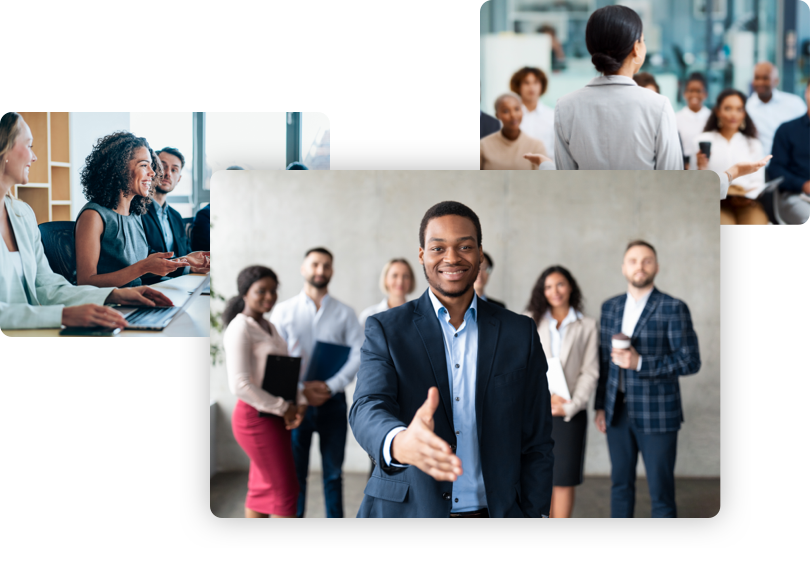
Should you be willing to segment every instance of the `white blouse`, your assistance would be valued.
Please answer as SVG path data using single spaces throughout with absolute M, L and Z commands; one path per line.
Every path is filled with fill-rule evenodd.
M 758 139 L 747 137 L 738 131 L 729 141 L 717 131 L 702 132 L 697 138 L 695 142 L 711 141 L 710 156 L 707 169 L 714 171 L 721 175 L 734 164 L 741 162 L 756 162 L 764 157 L 761 143 Z M 739 186 L 745 189 L 749 189 L 763 185 L 765 181 L 765 167 L 755 173 L 737 178 L 730 184 Z
M 25 286 L 25 281 L 21 253 L 18 251 L 14 252 L 9 252 L 11 259 L 11 261 L 16 273 L 20 280 L 22 285 Z
M 270 324 L 271 333 L 266 332 L 256 320 L 240 312 L 230 323 L 225 332 L 223 340 L 230 391 L 240 400 L 262 412 L 283 416 L 289 406 L 283 398 L 269 393 L 262 389 L 267 355 L 288 356 L 287 345 L 274 326 Z M 298 404 L 307 404 L 306 400 L 299 389 L 298 394 Z
M 554 126 L 554 109 L 548 107 L 539 102 L 534 111 L 530 111 L 522 103 L 523 117 L 520 126 L 520 130 L 532 137 L 542 141 L 546 149 L 546 155 L 554 160 L 555 133 Z

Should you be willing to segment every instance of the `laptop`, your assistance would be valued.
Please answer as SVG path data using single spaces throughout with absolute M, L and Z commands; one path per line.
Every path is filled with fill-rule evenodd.
M 125 329 L 132 330 L 142 330 L 159 331 L 164 329 L 170 324 L 173 319 L 187 309 L 192 302 L 206 289 L 210 286 L 210 277 L 206 276 L 205 280 L 201 282 L 180 307 L 173 306 L 171 307 L 144 307 L 138 308 L 128 313 L 123 314 L 129 325 Z

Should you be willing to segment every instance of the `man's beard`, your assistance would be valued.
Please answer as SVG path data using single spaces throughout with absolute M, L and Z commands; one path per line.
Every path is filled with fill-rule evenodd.
M 154 191 L 158 194 L 164 195 L 169 193 L 172 191 L 163 189 L 160 182 L 158 182 L 154 187 Z
M 314 287 L 314 288 L 321 289 L 327 287 L 330 281 L 328 278 L 323 281 L 317 282 L 317 284 L 314 280 L 314 276 L 307 279 L 307 283 Z
M 654 279 L 656 275 L 652 275 L 646 278 L 642 281 L 637 281 L 634 279 L 630 280 L 631 285 L 636 288 L 645 288 L 653 284 Z
M 423 263 L 423 272 L 427 281 L 429 285 L 442 295 L 449 298 L 454 298 L 459 297 L 467 293 L 474 285 L 477 278 L 477 273 L 473 278 L 472 282 L 468 283 L 466 287 L 462 290 L 458 292 L 448 292 L 442 289 L 438 284 L 434 286 L 431 282 L 426 271 L 426 267 Z

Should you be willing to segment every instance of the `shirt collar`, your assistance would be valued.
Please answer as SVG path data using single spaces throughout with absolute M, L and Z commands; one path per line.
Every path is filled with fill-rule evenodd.
M 303 289 L 300 293 L 300 298 L 306 305 L 310 305 L 314 308 L 316 307 L 314 302 L 306 293 Z M 323 298 L 321 302 L 321 310 L 325 307 L 331 296 L 327 293 Z
M 651 290 L 637 301 L 633 298 L 629 292 L 627 294 L 627 298 L 626 303 L 631 305 L 635 307 L 644 307 L 649 299 L 654 289 Z
M 605 76 L 599 76 L 591 80 L 587 85 L 588 86 L 620 85 L 638 86 L 634 80 L 625 76 L 617 75 L 609 75 Z
M 437 318 L 441 319 L 440 313 L 443 309 L 445 313 L 449 313 L 446 308 L 438 299 L 434 294 L 431 288 L 428 288 L 428 292 L 430 300 L 436 314 Z M 465 319 L 468 314 L 472 314 L 473 321 L 477 321 L 477 306 L 478 298 L 474 291 L 473 294 L 473 298 L 469 307 L 465 313 Z
M 564 327 L 582 318 L 583 316 L 580 312 L 576 311 L 572 306 L 569 306 L 569 311 L 566 317 L 563 319 L 561 327 Z M 545 314 L 549 322 L 553 328 L 556 328 L 558 322 L 552 317 L 550 309 L 548 309 Z

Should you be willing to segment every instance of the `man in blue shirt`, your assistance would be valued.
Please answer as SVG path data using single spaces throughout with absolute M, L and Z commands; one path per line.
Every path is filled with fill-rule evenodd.
M 804 224 L 810 216 L 810 110 L 802 116 L 780 125 L 775 134 L 773 142 L 773 158 L 767 170 L 769 179 L 784 178 L 779 187 L 780 194 L 778 208 L 781 217 L 787 224 Z M 805 98 L 810 108 L 810 80 L 805 89 Z
M 155 187 L 151 202 L 142 218 L 146 238 L 151 250 L 159 252 L 174 252 L 174 257 L 186 257 L 192 266 L 177 269 L 167 276 L 174 277 L 190 273 L 209 273 L 209 252 L 191 252 L 190 245 L 180 213 L 169 205 L 166 199 L 168 194 L 172 192 L 180 181 L 185 160 L 181 152 L 175 148 L 166 147 L 157 152 L 163 168 L 163 175 L 160 181 Z
M 419 257 L 430 287 L 420 298 L 367 319 L 355 394 L 349 419 L 355 437 L 375 464 L 358 517 L 548 517 L 553 467 L 550 400 L 546 376 L 547 364 L 534 321 L 477 298 L 473 287 L 484 257 L 480 222 L 473 211 L 461 203 L 446 201 L 429 209 L 421 222 Z

